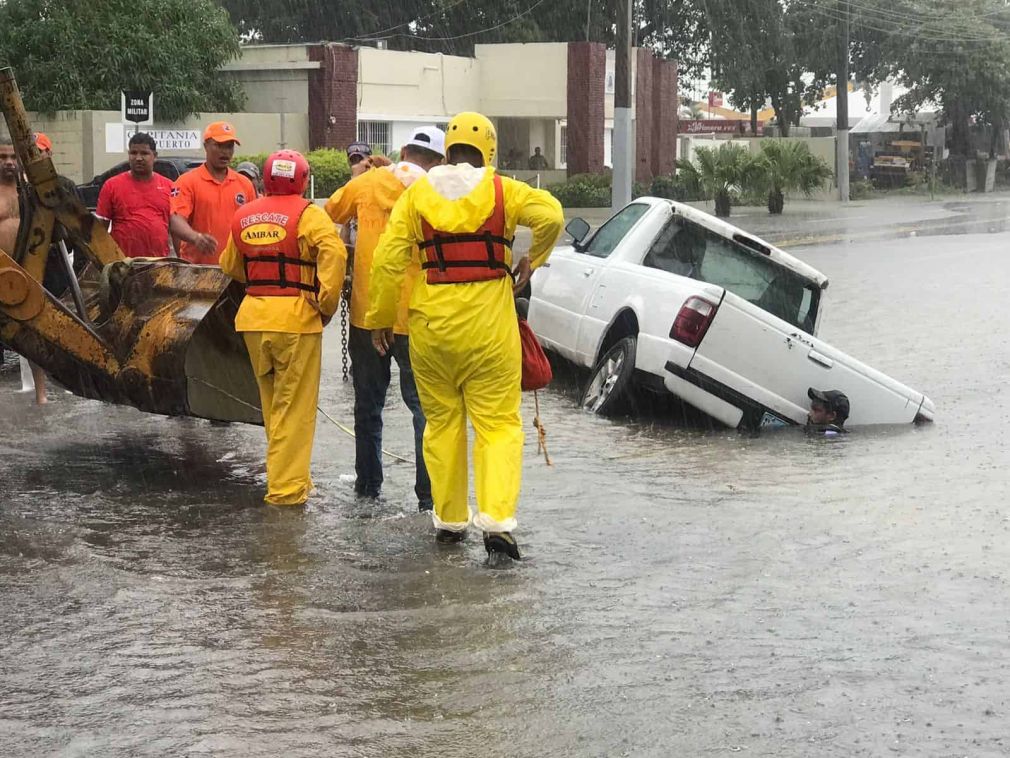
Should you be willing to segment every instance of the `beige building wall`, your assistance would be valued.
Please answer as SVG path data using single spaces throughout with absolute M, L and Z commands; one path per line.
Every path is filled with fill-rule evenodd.
M 48 115 L 28 113 L 29 122 L 34 130 L 44 132 L 54 143 L 53 159 L 58 172 L 79 183 L 86 181 L 126 159 L 126 142 L 134 130 L 133 124 L 124 129 L 117 111 L 66 111 Z M 202 136 L 204 125 L 217 120 L 227 120 L 233 124 L 242 144 L 236 151 L 241 154 L 268 153 L 283 146 L 303 151 L 308 151 L 308 116 L 303 113 L 207 113 L 174 123 L 156 123 L 139 129 L 171 141 L 172 147 L 161 146 L 159 152 L 164 155 L 203 156 Z
M 398 121 L 402 120 L 444 122 L 455 113 L 466 110 L 475 110 L 480 107 L 478 65 L 474 59 L 448 55 L 382 50 L 364 47 L 359 49 L 358 78 L 358 120 Z
M 243 47 L 240 59 L 224 66 L 223 70 L 243 87 L 246 97 L 245 110 L 256 113 L 286 112 L 308 113 L 308 82 L 310 73 L 320 67 L 319 61 L 309 61 L 307 45 L 255 45 Z
M 206 113 L 190 117 L 179 123 L 156 123 L 149 127 L 140 127 L 140 131 L 172 132 L 175 148 L 160 147 L 159 152 L 165 155 L 203 155 L 202 140 L 203 128 L 212 121 L 225 120 L 232 124 L 241 143 L 236 149 L 237 154 L 269 153 L 282 147 L 303 151 L 309 150 L 308 117 L 306 113 Z M 91 166 L 83 165 L 82 169 L 88 178 L 104 171 L 125 159 L 125 143 L 133 129 L 132 124 L 123 133 L 119 113 L 108 111 L 92 112 L 91 128 L 88 132 L 93 160 Z M 115 141 L 118 135 L 123 142 L 120 150 L 111 149 L 121 144 Z
M 546 43 L 518 44 L 475 45 L 475 56 L 479 66 L 480 110 L 490 117 L 564 118 L 567 110 L 568 47 L 566 43 Z
M 53 159 L 57 172 L 79 182 L 84 153 L 84 111 L 63 111 L 48 115 L 33 113 L 28 114 L 29 123 L 35 131 L 45 133 L 53 143 Z M 3 134 L 7 135 L 7 129 L 3 128 Z

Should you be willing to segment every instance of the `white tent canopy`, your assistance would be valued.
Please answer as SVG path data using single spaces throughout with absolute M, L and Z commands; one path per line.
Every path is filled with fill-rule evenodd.
M 867 118 L 875 119 L 882 116 L 885 122 L 890 114 L 890 107 L 894 100 L 907 92 L 904 88 L 885 82 L 867 99 L 868 92 L 865 88 L 848 92 L 848 124 L 851 129 Z M 837 118 L 837 97 L 832 96 L 813 106 L 808 106 L 800 120 L 801 125 L 812 127 L 835 127 Z

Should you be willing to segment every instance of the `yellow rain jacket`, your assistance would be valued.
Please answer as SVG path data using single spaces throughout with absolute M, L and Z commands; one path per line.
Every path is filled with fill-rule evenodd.
M 302 214 L 297 227 L 300 255 L 305 260 L 315 260 L 317 267 L 314 272 L 306 267 L 301 267 L 302 281 L 312 285 L 314 275 L 319 281 L 319 297 L 245 297 L 236 316 L 236 332 L 269 331 L 292 333 L 321 333 L 323 329 L 320 313 L 330 318 L 338 307 L 345 271 L 347 253 L 324 210 L 310 204 Z M 238 281 L 245 282 L 244 264 L 233 239 L 230 238 L 218 264 L 225 274 Z
M 471 522 L 468 501 L 467 417 L 474 427 L 476 436 L 473 451 L 478 514 L 473 523 L 486 532 L 512 531 L 516 526 L 515 512 L 520 490 L 523 431 L 520 415 L 521 351 L 511 281 L 508 277 L 491 281 L 430 285 L 422 273 L 412 291 L 409 308 L 411 362 L 427 424 L 424 435 L 424 455 L 432 483 L 435 527 L 461 532 Z M 412 261 L 416 244 L 423 239 L 421 218 L 443 233 L 466 233 L 478 230 L 494 209 L 493 168 L 477 168 L 464 164 L 436 167 L 406 190 L 393 210 L 375 254 L 372 268 L 370 306 L 366 319 L 374 329 L 393 326 L 403 282 Z M 513 238 L 517 224 L 530 227 L 534 233 L 529 255 L 533 268 L 544 264 L 563 227 L 562 207 L 551 194 L 506 177 L 502 178 L 507 237 Z
M 354 252 L 352 288 L 350 308 L 350 324 L 363 329 L 374 328 L 366 319 L 369 303 L 370 274 L 374 250 L 386 226 L 392 209 L 406 187 L 404 173 L 410 171 L 411 165 L 402 163 L 394 166 L 374 168 L 354 178 L 333 193 L 324 208 L 334 222 L 345 225 L 353 218 L 357 218 L 358 228 Z M 398 334 L 407 335 L 407 314 L 409 298 L 420 269 L 418 260 L 412 260 L 403 281 L 394 331 Z M 412 167 L 417 173 L 410 173 L 411 180 L 423 174 L 423 169 Z
M 331 317 L 338 306 L 346 265 L 346 250 L 327 215 L 311 203 L 299 219 L 297 227 L 299 255 L 302 259 L 316 261 L 316 270 L 300 266 L 302 282 L 309 285 L 318 278 L 319 293 L 285 297 L 245 296 L 236 317 L 236 330 L 242 332 L 258 384 L 267 442 L 267 503 L 273 505 L 299 505 L 305 502 L 312 487 L 310 472 L 321 366 L 322 316 Z M 221 269 L 233 279 L 245 282 L 243 258 L 231 237 L 220 260 Z M 269 197 L 255 202 L 269 203 Z

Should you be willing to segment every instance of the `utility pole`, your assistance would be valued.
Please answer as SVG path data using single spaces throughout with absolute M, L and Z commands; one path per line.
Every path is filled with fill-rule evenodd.
M 632 155 L 633 149 L 631 123 L 631 60 L 632 4 L 631 0 L 620 0 L 617 24 L 617 36 L 615 60 L 615 83 L 613 147 L 612 210 L 615 212 L 631 202 L 633 167 Z
M 842 203 L 849 203 L 849 134 L 848 111 L 849 53 L 849 40 L 850 8 L 843 2 L 839 7 L 844 15 L 841 25 L 841 46 L 836 79 L 836 113 L 837 117 L 836 132 L 836 158 L 837 172 L 836 177 L 839 193 L 839 198 Z

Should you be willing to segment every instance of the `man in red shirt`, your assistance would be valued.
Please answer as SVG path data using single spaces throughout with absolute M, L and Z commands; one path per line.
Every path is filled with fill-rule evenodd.
M 110 224 L 112 237 L 127 257 L 163 257 L 168 255 L 168 230 L 172 181 L 153 171 L 157 154 L 155 139 L 145 133 L 136 133 L 129 140 L 129 171 L 110 178 L 103 185 L 98 198 L 96 216 Z
M 204 133 L 205 164 L 184 174 L 178 179 L 172 192 L 170 226 L 173 237 L 180 241 L 179 252 L 180 257 L 195 263 L 216 265 L 229 239 L 232 219 L 237 209 L 256 198 L 256 192 L 250 180 L 229 167 L 236 147 L 239 143 L 233 125 L 220 121 L 209 124 Z

